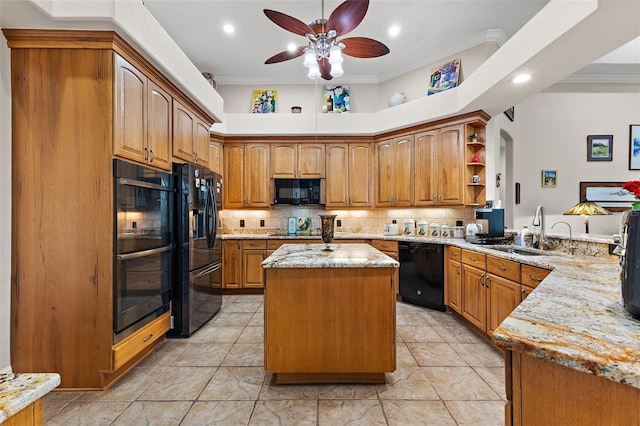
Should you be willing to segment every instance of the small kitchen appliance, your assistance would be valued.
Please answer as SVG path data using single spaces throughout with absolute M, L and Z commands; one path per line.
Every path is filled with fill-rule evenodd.
M 400 233 L 399 230 L 398 224 L 394 223 L 390 224 L 385 224 L 384 226 L 384 230 L 383 232 L 385 236 L 397 235 Z
M 467 241 L 472 243 L 489 245 L 498 244 L 504 244 L 508 243 L 508 239 L 504 235 L 504 209 L 490 208 L 483 208 L 475 210 L 475 216 L 479 223 L 480 230 L 475 234 L 471 236 L 467 232 Z

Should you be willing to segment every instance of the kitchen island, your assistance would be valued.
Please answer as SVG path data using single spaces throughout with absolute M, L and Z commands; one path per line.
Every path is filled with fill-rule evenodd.
M 393 274 L 399 263 L 367 244 L 331 244 L 328 252 L 323 244 L 284 244 L 261 264 L 266 271 L 266 281 L 264 294 L 265 318 L 265 369 L 274 375 L 276 383 L 385 383 L 385 373 L 394 371 L 396 366 L 395 327 L 395 293 L 393 283 Z

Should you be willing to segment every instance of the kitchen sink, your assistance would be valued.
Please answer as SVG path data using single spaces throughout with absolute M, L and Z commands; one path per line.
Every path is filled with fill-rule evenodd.
M 530 249 L 518 247 L 506 246 L 492 246 L 491 249 L 507 253 L 515 254 L 525 256 L 545 256 L 551 254 L 549 253 L 534 249 Z

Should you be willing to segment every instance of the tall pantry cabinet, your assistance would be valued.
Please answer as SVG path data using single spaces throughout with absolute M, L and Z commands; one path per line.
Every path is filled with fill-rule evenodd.
M 61 389 L 103 389 L 123 374 L 161 342 L 169 326 L 169 313 L 152 322 L 144 336 L 137 333 L 114 345 L 113 337 L 114 283 L 114 199 L 113 160 L 115 156 L 160 169 L 169 169 L 171 161 L 171 101 L 178 99 L 208 120 L 214 121 L 114 32 L 3 29 L 11 51 L 12 126 L 12 254 L 11 277 L 11 361 L 14 372 L 58 372 L 61 376 Z

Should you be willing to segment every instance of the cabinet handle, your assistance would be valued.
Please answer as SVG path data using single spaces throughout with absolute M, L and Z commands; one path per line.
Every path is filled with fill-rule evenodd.
M 496 264 L 496 267 L 501 270 L 504 271 L 508 270 L 507 269 L 506 267 L 499 264 Z
M 145 152 L 144 160 L 145 162 L 148 161 L 148 148 L 146 147 L 144 148 Z
M 456 268 L 457 272 L 457 275 L 460 275 L 461 271 L 461 266 L 459 265 L 458 264 Z
M 484 287 L 484 279 L 485 275 L 484 273 L 480 275 L 480 282 L 483 287 Z
M 485 285 L 488 289 L 490 286 L 490 276 L 487 274 L 485 277 Z
M 520 293 L 521 291 L 521 294 L 525 294 L 526 293 L 525 289 L 521 289 Z
M 478 259 L 472 256 L 469 257 L 469 258 L 472 262 L 476 262 L 477 260 Z
M 151 149 L 149 150 L 151 155 L 150 162 L 153 162 L 155 159 L 155 155 L 153 149 Z
M 143 343 L 144 341 L 145 343 L 153 337 L 153 334 L 151 334 L 147 336 L 143 339 Z
M 539 282 L 540 282 L 544 279 L 543 278 L 539 278 L 534 276 L 535 275 L 529 274 L 529 278 L 532 280 Z
M 198 153 L 194 151 L 193 153 L 194 155 L 194 162 L 196 162 L 197 163 L 199 158 Z

